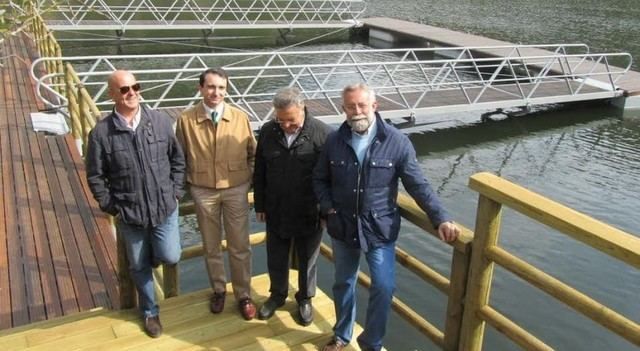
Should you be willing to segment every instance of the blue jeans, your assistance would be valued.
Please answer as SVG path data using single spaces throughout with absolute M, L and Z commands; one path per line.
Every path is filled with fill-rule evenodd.
M 152 272 L 152 262 L 168 264 L 175 264 L 180 260 L 181 250 L 178 220 L 178 207 L 174 212 L 170 214 L 164 222 L 158 226 L 149 228 L 129 225 L 116 220 L 116 226 L 125 245 L 128 259 L 130 272 L 138 293 L 138 306 L 145 317 L 158 315 L 159 310 L 155 300 L 154 282 Z
M 372 282 L 363 333 L 358 336 L 357 341 L 362 350 L 380 350 L 382 346 L 382 340 L 386 331 L 386 325 L 391 306 L 391 302 L 395 288 L 395 243 L 389 243 L 384 246 L 372 249 L 365 253 L 365 257 L 368 264 Z M 335 282 L 333 286 L 335 309 L 337 319 L 334 329 L 335 337 L 346 343 L 351 342 L 356 313 L 355 291 L 361 250 L 357 248 L 353 248 L 338 240 L 332 239 L 332 243 L 335 262 Z

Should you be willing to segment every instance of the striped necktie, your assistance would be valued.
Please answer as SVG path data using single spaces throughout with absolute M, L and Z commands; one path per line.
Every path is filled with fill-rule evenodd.
M 215 125 L 218 121 L 217 120 L 218 112 L 216 111 L 212 111 L 211 114 L 211 118 Z

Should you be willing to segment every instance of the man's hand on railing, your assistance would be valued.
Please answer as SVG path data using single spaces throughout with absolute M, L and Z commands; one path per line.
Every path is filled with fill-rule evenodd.
M 438 227 L 438 234 L 441 240 L 447 242 L 451 242 L 456 240 L 460 233 L 460 229 L 458 227 L 454 222 L 449 221 L 441 223 Z

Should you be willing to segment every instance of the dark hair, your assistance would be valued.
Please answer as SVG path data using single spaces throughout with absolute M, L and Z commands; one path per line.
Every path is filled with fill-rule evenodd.
M 202 87 L 204 84 L 205 79 L 206 75 L 211 74 L 219 76 L 224 79 L 228 85 L 228 74 L 221 68 L 209 68 L 200 74 L 199 79 L 199 85 Z

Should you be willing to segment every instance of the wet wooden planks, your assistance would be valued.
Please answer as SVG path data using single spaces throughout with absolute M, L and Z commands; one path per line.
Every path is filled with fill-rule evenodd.
M 49 136 L 33 132 L 29 114 L 43 108 L 37 101 L 28 69 L 34 54 L 33 43 L 24 34 L 9 38 L 0 44 L 3 55 L 9 57 L 2 62 L 0 92 L 0 161 L 2 166 L 0 184 L 0 290 L 0 328 L 7 328 L 91 309 L 98 306 L 117 307 L 117 293 L 115 240 L 108 218 L 99 211 L 89 192 L 85 181 L 84 166 L 71 136 Z

